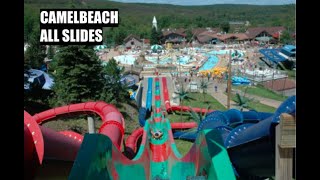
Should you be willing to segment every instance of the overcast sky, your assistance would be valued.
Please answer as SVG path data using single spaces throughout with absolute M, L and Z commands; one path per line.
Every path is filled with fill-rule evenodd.
M 294 0 L 113 0 L 111 1 L 125 2 L 134 3 L 132 2 L 147 3 L 155 3 L 166 4 L 185 5 L 203 5 L 222 4 L 245 4 L 264 5 L 275 5 L 290 4 L 294 3 L 295 5 L 296 1 Z

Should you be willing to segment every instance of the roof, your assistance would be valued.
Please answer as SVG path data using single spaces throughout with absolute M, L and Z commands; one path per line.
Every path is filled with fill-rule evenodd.
M 221 40 L 221 41 L 225 41 L 225 40 L 233 38 L 237 40 L 247 40 L 248 38 L 248 37 L 245 33 L 225 34 L 221 34 L 221 35 L 210 32 L 204 31 L 206 32 L 203 32 L 197 35 L 197 38 L 199 42 L 203 43 L 215 38 Z
M 285 45 L 282 49 L 286 50 L 287 51 L 292 53 L 296 51 L 296 46 L 290 45 Z
M 280 52 L 286 56 L 293 57 L 291 56 L 295 56 L 296 52 L 296 46 L 290 45 L 285 45 L 285 46 L 281 48 Z
M 224 40 L 233 38 L 237 40 L 247 40 L 248 38 L 248 36 L 244 33 L 233 33 L 235 34 L 231 33 L 233 34 L 229 33 L 231 34 L 224 34 L 219 37 L 219 39 L 224 41 Z
M 246 35 L 248 34 L 242 33 L 238 33 L 234 35 L 237 37 L 237 40 L 246 40 L 250 38 Z
M 140 42 L 143 42 L 138 36 L 131 34 L 127 36 L 124 40 L 125 43 L 129 41 L 134 38 L 135 39 Z
M 206 28 L 194 28 L 192 31 L 192 35 L 193 33 L 196 37 L 199 33 L 200 34 L 204 32 L 208 32 L 217 33 L 221 32 L 220 28 L 213 28 L 210 27 Z
M 174 30 L 170 30 L 168 31 L 163 31 L 162 34 L 163 36 L 167 36 L 171 34 L 176 34 L 181 36 L 186 37 L 186 34 L 185 33 L 181 33 L 181 29 L 180 31 Z
M 278 64 L 276 63 L 284 61 L 286 60 L 283 56 L 279 55 L 279 49 L 260 49 L 259 52 L 265 56 L 265 58 L 275 64 Z
M 205 31 L 203 32 L 198 34 L 197 37 L 204 36 L 216 37 L 216 34 L 212 32 Z
M 275 27 L 262 27 L 248 28 L 248 30 L 246 32 L 247 36 L 251 39 L 255 38 L 258 35 L 264 31 L 271 35 L 271 36 L 280 31 L 284 31 L 286 29 L 282 26 L 279 26 Z
M 209 41 L 213 39 L 215 37 L 209 36 L 198 36 L 197 38 L 200 43 L 204 43 Z

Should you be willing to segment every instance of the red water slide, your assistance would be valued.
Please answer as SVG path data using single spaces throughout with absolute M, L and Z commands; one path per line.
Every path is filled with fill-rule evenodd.
M 42 163 L 44 152 L 44 145 L 43 136 L 41 131 L 38 125 L 33 119 L 31 115 L 25 111 L 24 112 L 24 175 L 25 179 L 32 179 L 38 166 L 40 166 Z
M 99 130 L 99 133 L 103 134 L 109 137 L 116 146 L 117 146 L 119 150 L 122 144 L 125 126 L 125 123 L 123 117 L 119 111 L 112 105 L 104 102 L 85 102 L 87 103 L 82 103 L 69 105 L 48 110 L 34 115 L 33 117 L 38 123 L 42 123 L 57 116 L 62 115 L 75 113 L 79 113 L 93 112 L 99 115 L 102 120 L 102 124 Z
M 127 139 L 125 144 L 126 144 L 127 151 L 132 155 L 133 154 L 137 152 L 137 144 L 139 139 L 143 134 L 144 132 L 143 127 L 141 127 L 133 132 Z M 184 129 L 188 129 L 192 128 L 197 127 L 197 123 L 193 122 L 187 122 L 183 123 L 171 123 L 170 125 L 172 130 L 179 129 L 179 130 Z
M 171 111 L 179 111 L 188 112 L 190 111 L 190 107 L 186 106 L 170 106 L 172 107 L 168 110 Z M 202 108 L 192 108 L 192 110 L 198 113 L 201 112 L 203 114 L 207 112 L 207 110 Z M 208 112 L 211 112 L 215 110 L 213 110 L 208 110 Z
M 167 112 L 176 111 L 181 111 L 185 112 L 190 111 L 190 107 L 186 106 L 171 106 L 170 104 L 170 100 L 167 85 L 167 79 L 166 77 L 162 77 L 163 96 L 165 104 L 165 107 Z M 207 112 L 207 110 L 206 109 L 198 108 L 191 108 L 196 112 L 201 112 L 203 114 Z M 209 112 L 215 111 L 213 110 L 209 110 Z
M 47 128 L 39 126 L 37 122 L 33 118 L 30 114 L 24 111 L 24 169 L 25 174 L 24 174 L 27 179 L 32 179 L 35 173 L 35 170 L 41 165 L 44 158 L 49 159 L 55 159 L 67 161 L 73 161 L 75 158 L 80 147 L 83 138 L 80 134 L 70 131 L 63 131 L 59 133 Z M 67 150 L 65 149 L 67 146 Z M 52 150 L 54 147 L 54 151 Z
M 101 118 L 103 122 L 98 132 L 109 137 L 118 149 L 120 150 L 122 144 L 125 124 L 123 117 L 119 111 L 112 105 L 101 102 L 88 102 L 86 103 L 82 103 L 65 106 L 52 109 L 34 115 L 33 117 L 25 111 L 24 114 L 24 150 L 25 158 L 24 162 L 25 172 L 25 177 L 33 177 L 36 169 L 42 162 L 43 158 L 68 161 L 74 161 L 83 139 L 83 136 L 77 133 L 70 131 L 57 132 L 45 127 L 39 126 L 38 123 L 40 124 L 61 115 L 77 113 L 82 113 L 93 112 L 98 114 Z

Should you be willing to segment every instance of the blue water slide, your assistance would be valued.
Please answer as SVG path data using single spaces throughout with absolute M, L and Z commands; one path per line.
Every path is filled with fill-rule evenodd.
M 146 119 L 147 111 L 147 109 L 143 107 L 142 106 L 139 110 L 139 114 L 138 117 L 139 123 L 141 127 L 144 127 Z
M 262 120 L 257 123 L 244 124 L 233 129 L 228 136 L 225 141 L 225 146 L 227 147 L 230 158 L 234 166 L 239 174 L 243 176 L 247 175 L 263 177 L 267 177 L 274 176 L 275 170 L 275 127 L 279 122 L 280 114 L 285 113 L 295 115 L 295 96 L 292 96 L 282 103 L 273 115 L 264 120 Z
M 152 89 L 153 85 L 152 87 L 153 83 L 153 79 L 154 78 L 150 77 L 148 79 L 148 87 L 147 94 L 146 105 L 146 109 L 150 111 L 151 111 L 152 101 L 152 91 L 153 87 Z
M 196 130 L 192 132 L 188 131 L 189 132 L 178 131 L 174 132 L 174 138 L 176 138 L 188 140 L 195 140 L 196 137 L 199 131 L 206 129 L 214 129 L 218 127 L 227 127 L 232 124 L 237 124 L 237 123 L 241 124 L 243 121 L 243 116 L 241 112 L 241 111 L 235 109 L 231 109 L 229 110 L 224 112 L 218 111 L 214 111 L 207 114 L 206 118 L 202 121 L 201 122 Z
M 249 110 L 251 111 L 244 111 L 242 112 L 243 118 L 243 120 L 247 122 L 250 121 L 258 121 L 266 119 L 269 117 L 273 116 L 274 113 L 262 112 L 258 112 L 254 110 Z
M 262 178 L 274 176 L 275 172 L 275 127 L 279 122 L 281 113 L 287 113 L 295 116 L 296 107 L 295 96 L 290 97 L 280 105 L 274 113 L 270 113 L 253 111 L 241 112 L 237 110 L 233 109 L 224 112 L 218 111 L 211 112 L 207 116 L 199 125 L 197 130 L 186 132 L 175 132 L 173 137 L 192 141 L 195 139 L 199 131 L 206 129 L 218 129 L 223 139 L 234 168 L 241 177 L 260 177 Z M 233 128 L 228 125 L 234 123 L 238 123 L 238 125 Z

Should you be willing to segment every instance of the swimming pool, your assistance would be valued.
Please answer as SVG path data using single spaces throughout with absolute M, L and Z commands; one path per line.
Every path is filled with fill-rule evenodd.
M 188 64 L 189 60 L 190 62 L 190 56 L 181 56 L 177 58 L 177 66 L 180 62 L 181 65 L 185 65 Z M 159 64 L 163 65 L 166 64 L 171 63 L 173 62 L 171 57 L 167 57 L 163 58 L 160 57 Z M 148 56 L 145 57 L 146 59 L 147 60 L 156 64 L 157 64 L 158 57 Z
M 136 59 L 134 56 L 130 55 L 121 55 L 119 56 L 115 56 L 114 58 L 116 61 L 122 63 L 120 64 L 124 64 L 133 65 Z
M 160 56 L 159 60 L 159 64 L 164 65 L 164 64 L 168 64 L 168 63 L 172 62 L 172 59 L 168 57 L 162 58 Z M 147 56 L 146 55 L 145 59 L 156 64 L 157 64 L 158 58 L 159 57 Z
M 220 50 L 218 51 L 214 50 L 209 52 L 208 53 L 208 54 L 219 55 L 229 54 L 229 51 L 231 50 Z M 243 57 L 244 55 L 244 51 L 238 50 L 237 50 L 239 54 Z
M 199 69 L 199 71 L 204 70 L 209 70 L 213 68 L 214 68 L 218 61 L 218 57 L 213 55 L 209 55 L 208 59 Z
M 177 60 L 179 61 L 176 63 L 180 64 L 179 63 L 182 65 L 184 65 L 188 64 L 189 60 L 190 62 L 190 56 L 180 56 L 180 58 L 179 56 Z

